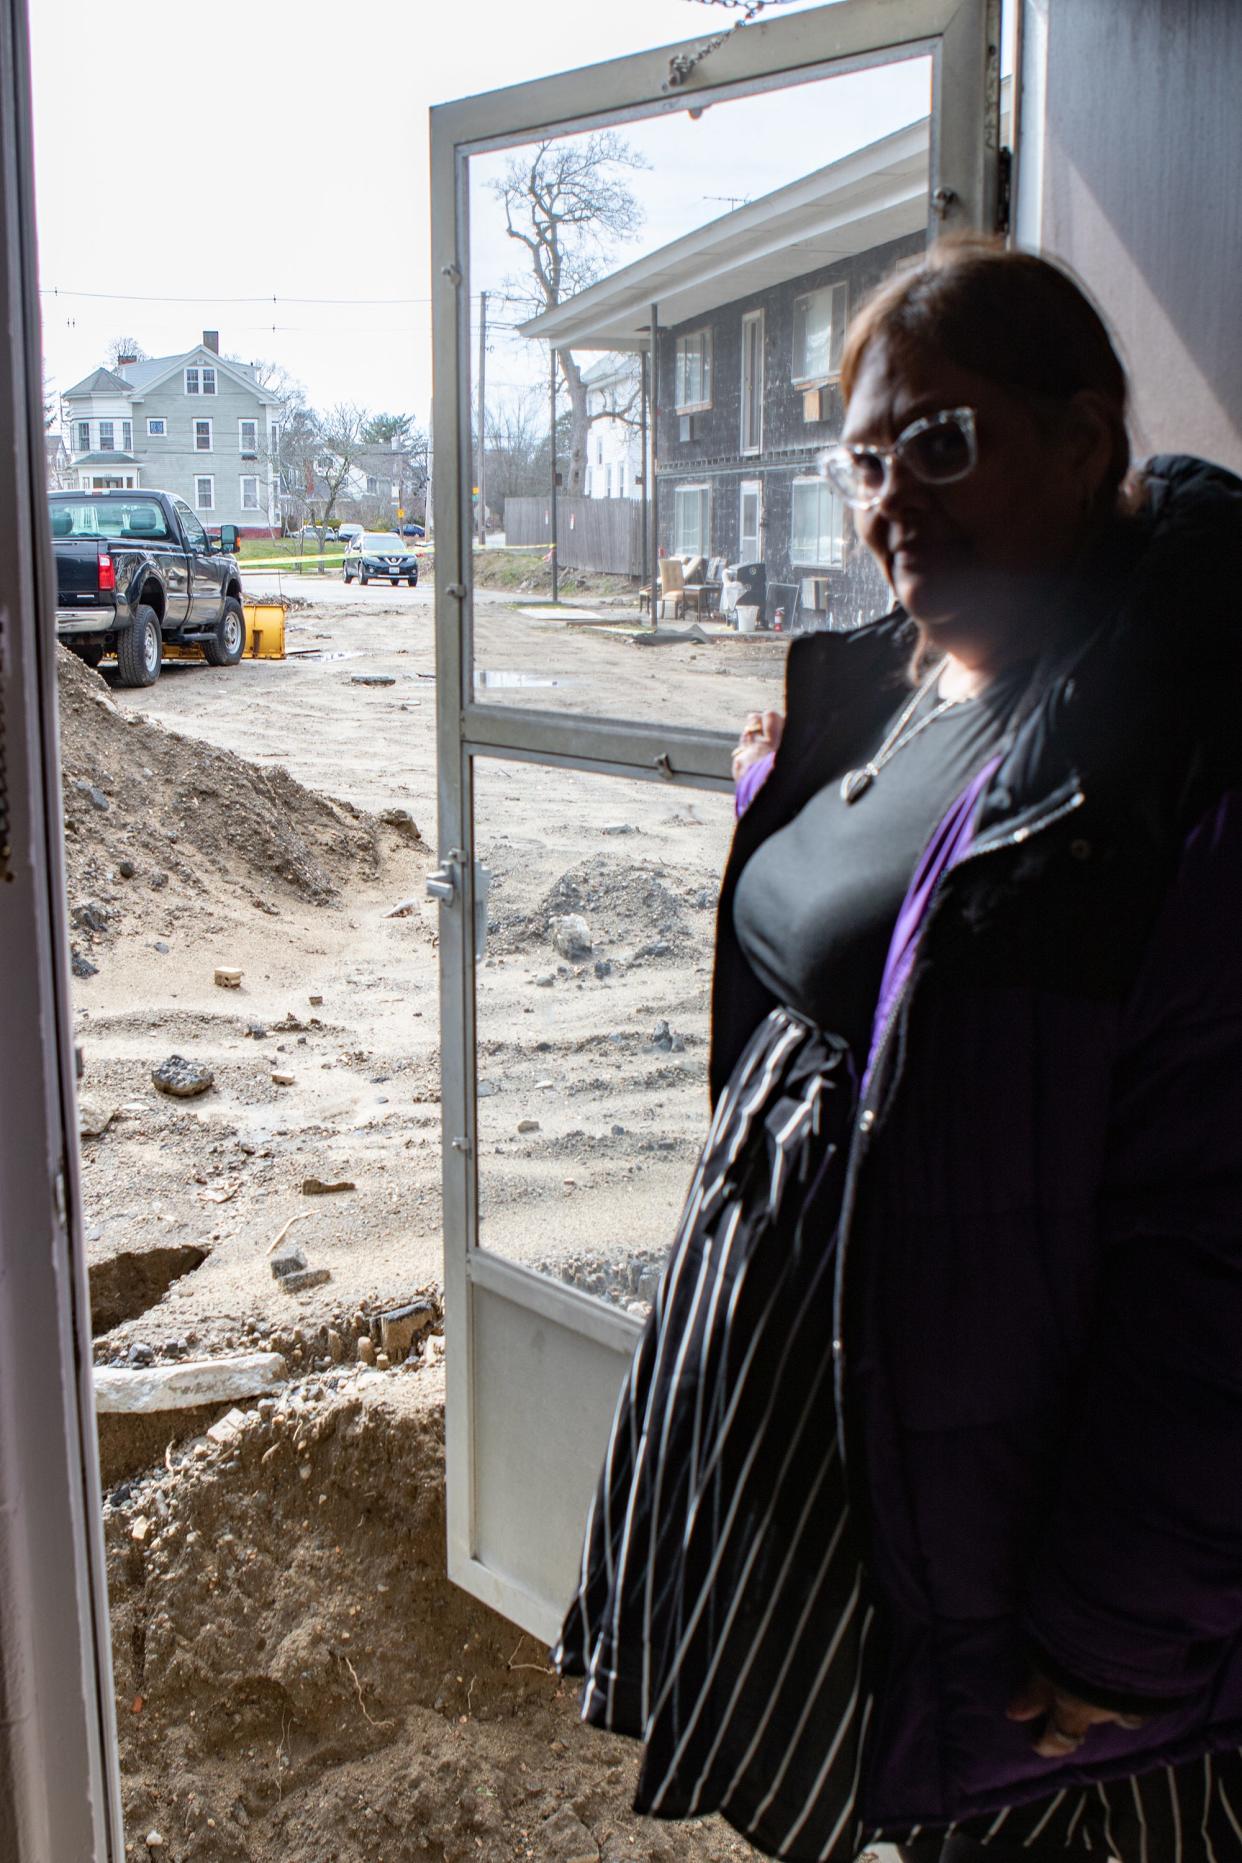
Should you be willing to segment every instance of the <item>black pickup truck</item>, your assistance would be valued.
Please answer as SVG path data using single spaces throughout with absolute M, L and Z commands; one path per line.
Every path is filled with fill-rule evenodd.
M 58 588 L 56 614 L 57 636 L 91 665 L 98 665 L 106 650 L 115 650 L 121 684 L 139 687 L 154 684 L 162 667 L 164 643 L 199 645 L 211 666 L 234 666 L 242 656 L 246 642 L 240 573 L 235 557 L 237 527 L 223 524 L 218 542 L 211 539 L 185 500 L 159 490 L 52 492 L 49 499 Z

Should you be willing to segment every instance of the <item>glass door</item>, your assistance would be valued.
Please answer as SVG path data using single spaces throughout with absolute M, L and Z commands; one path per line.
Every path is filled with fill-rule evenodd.
M 907 0 L 897 41 L 891 5 L 843 1 L 440 108 L 432 115 L 439 866 L 430 884 L 440 904 L 450 1575 L 537 1636 L 553 1638 L 576 1575 L 580 1537 L 621 1381 L 652 1297 L 707 1121 L 708 995 L 717 890 L 733 824 L 728 755 L 744 713 L 782 703 L 786 637 L 730 630 L 680 554 L 762 564 L 768 588 L 795 581 L 795 489 L 843 418 L 832 344 L 795 358 L 796 304 L 851 301 L 944 229 L 995 224 L 999 0 Z M 644 483 L 629 507 L 584 495 L 600 422 L 632 433 Z M 478 432 L 483 432 L 489 507 L 503 506 L 506 551 L 475 549 L 472 494 Z M 848 538 L 838 568 L 841 614 L 875 613 L 884 593 Z M 743 430 L 739 402 L 746 334 L 757 330 L 763 386 Z

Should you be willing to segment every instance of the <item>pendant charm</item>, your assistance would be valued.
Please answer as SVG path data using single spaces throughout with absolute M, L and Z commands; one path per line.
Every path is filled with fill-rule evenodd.
M 860 798 L 872 784 L 878 772 L 875 765 L 870 763 L 860 768 L 847 772 L 840 783 L 839 792 L 843 801 L 848 804 L 852 804 Z

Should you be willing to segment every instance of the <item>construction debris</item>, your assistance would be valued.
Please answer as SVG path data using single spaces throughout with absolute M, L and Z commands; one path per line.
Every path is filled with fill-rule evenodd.
M 95 1408 L 100 1414 L 138 1414 L 187 1408 L 259 1395 L 279 1385 L 286 1376 L 286 1362 L 280 1353 L 254 1353 L 232 1356 L 134 1368 L 96 1367 L 94 1374 Z

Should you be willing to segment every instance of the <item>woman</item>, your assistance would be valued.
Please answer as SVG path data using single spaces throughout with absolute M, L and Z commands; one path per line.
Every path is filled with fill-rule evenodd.
M 951 241 L 885 285 L 853 322 L 842 367 L 847 423 L 825 464 L 895 592 L 894 613 L 850 635 L 813 635 L 790 649 L 787 721 L 752 721 L 776 754 L 753 768 L 722 892 L 713 1003 L 713 1124 L 657 1303 L 623 1394 L 558 1660 L 586 1677 L 586 1717 L 645 1740 L 638 1808 L 673 1817 L 719 1809 L 768 1855 L 838 1862 L 879 1836 L 931 1854 L 1088 1852 L 1132 1859 L 1242 1859 L 1242 968 L 1242 741 L 1237 579 L 1242 553 L 1242 482 L 1202 461 L 1167 457 L 1129 478 L 1125 377 L 1099 315 L 1064 273 L 1033 256 Z

